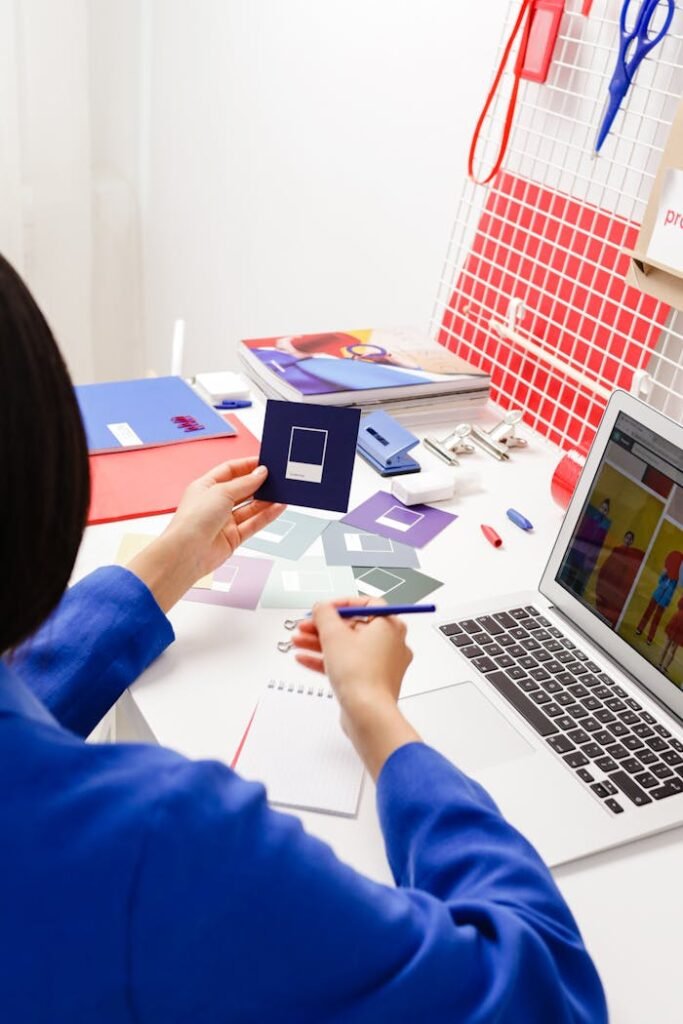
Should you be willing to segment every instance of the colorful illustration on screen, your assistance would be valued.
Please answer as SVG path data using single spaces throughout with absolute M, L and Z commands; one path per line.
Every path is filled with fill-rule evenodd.
M 683 688 L 683 654 L 677 650 L 683 643 L 683 490 L 660 468 L 625 444 L 625 435 L 615 432 L 615 440 L 610 442 L 558 574 L 558 581 L 613 630 L 676 685 Z

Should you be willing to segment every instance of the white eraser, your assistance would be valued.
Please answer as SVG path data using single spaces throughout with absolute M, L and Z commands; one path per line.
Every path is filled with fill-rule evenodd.
M 248 400 L 250 396 L 250 388 L 246 380 L 241 374 L 227 371 L 223 372 L 210 372 L 197 374 L 194 381 L 205 393 L 212 403 L 235 400 Z
M 446 470 L 434 470 L 396 477 L 392 480 L 391 487 L 392 494 L 406 505 L 425 503 L 449 499 L 455 493 L 455 477 L 453 473 Z

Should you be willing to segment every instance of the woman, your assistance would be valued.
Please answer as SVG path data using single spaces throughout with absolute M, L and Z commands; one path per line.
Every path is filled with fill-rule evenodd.
M 683 598 L 678 601 L 677 608 L 678 610 L 670 617 L 665 627 L 665 631 L 667 638 L 658 666 L 665 673 L 668 671 L 676 655 L 678 649 L 683 643 Z
M 577 596 L 582 597 L 601 551 L 611 524 L 608 514 L 610 510 L 610 498 L 605 498 L 596 509 L 595 505 L 589 504 L 582 518 L 566 559 L 563 574 L 563 581 Z
M 683 553 L 676 551 L 671 551 L 666 556 L 663 569 L 656 585 L 636 627 L 635 634 L 640 636 L 650 623 L 646 642 L 651 647 L 655 637 L 660 623 L 664 613 L 670 604 L 677 589 L 680 584 L 680 578 L 683 573 Z
M 595 601 L 597 609 L 613 628 L 616 628 L 620 616 L 637 575 L 645 552 L 641 549 L 634 547 L 635 535 L 631 529 L 624 534 L 622 545 L 616 545 L 605 559 L 598 571 L 595 589 L 596 596 Z
M 244 782 L 222 763 L 192 762 L 156 746 L 88 745 L 82 740 L 128 685 L 174 638 L 165 613 L 191 583 L 223 561 L 240 541 L 279 514 L 276 505 L 238 505 L 254 493 L 266 473 L 249 461 L 221 467 L 190 487 L 166 532 L 129 565 L 100 569 L 63 595 L 80 541 L 88 502 L 87 460 L 83 431 L 65 367 L 43 318 L 17 275 L 0 259 L 0 477 L 3 483 L 0 613 L 0 770 L 0 1012 L 10 1024 L 167 1024 L 373 1022 L 603 1022 L 607 1016 L 600 982 L 565 903 L 536 853 L 504 820 L 483 790 L 422 743 L 395 705 L 402 677 L 411 657 L 401 622 L 380 618 L 354 630 L 327 604 L 297 636 L 301 663 L 328 673 L 340 701 L 344 725 L 377 784 L 379 812 L 397 888 L 375 884 L 339 862 L 328 847 L 306 834 L 296 818 L 269 810 L 261 785 Z

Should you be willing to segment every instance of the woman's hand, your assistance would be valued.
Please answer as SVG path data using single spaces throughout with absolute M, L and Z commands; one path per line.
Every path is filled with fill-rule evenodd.
M 388 756 L 401 745 L 421 739 L 398 710 L 397 702 L 404 673 L 412 659 L 412 653 L 405 642 L 406 628 L 402 621 L 392 616 L 375 618 L 366 623 L 359 619 L 342 619 L 337 612 L 337 607 L 352 605 L 365 606 L 372 602 L 366 598 L 351 598 L 331 603 L 316 605 L 311 619 L 300 623 L 293 640 L 299 663 L 315 671 L 327 673 L 340 704 L 343 726 L 371 774 L 376 778 Z
M 197 580 L 211 572 L 228 559 L 240 544 L 279 516 L 286 506 L 250 499 L 267 477 L 267 467 L 259 466 L 257 458 L 245 458 L 221 464 L 188 486 L 170 523 L 162 535 L 134 558 L 127 566 L 150 588 L 162 610 L 168 611 Z

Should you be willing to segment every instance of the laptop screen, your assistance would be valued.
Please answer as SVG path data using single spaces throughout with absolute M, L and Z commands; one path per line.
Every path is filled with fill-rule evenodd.
M 676 686 L 683 689 L 683 646 L 683 454 L 680 448 L 623 412 L 618 415 L 555 580 L 561 586 Z

